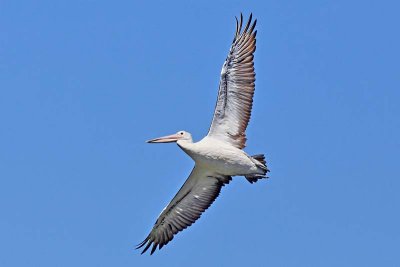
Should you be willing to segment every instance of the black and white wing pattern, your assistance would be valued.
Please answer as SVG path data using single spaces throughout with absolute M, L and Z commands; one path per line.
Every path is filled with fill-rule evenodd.
M 257 20 L 252 23 L 252 13 L 245 27 L 242 31 L 243 15 L 240 16 L 240 21 L 236 20 L 236 32 L 228 55 L 222 67 L 217 101 L 212 122 L 209 131 L 208 136 L 213 137 L 228 142 L 236 147 L 241 149 L 245 147 L 246 139 L 245 133 L 251 114 L 255 84 L 255 76 L 253 59 L 256 48 L 256 35 L 257 31 L 254 31 Z
M 205 168 L 195 166 L 190 175 L 181 188 L 169 204 L 162 211 L 154 225 L 150 233 L 143 242 L 139 244 L 136 248 L 137 249 L 144 247 L 142 254 L 144 253 L 152 246 L 150 254 L 153 254 L 157 247 L 160 249 L 170 241 L 173 239 L 174 235 L 193 224 L 201 215 L 214 201 L 218 196 L 223 186 L 231 181 L 231 176 L 210 176 Z

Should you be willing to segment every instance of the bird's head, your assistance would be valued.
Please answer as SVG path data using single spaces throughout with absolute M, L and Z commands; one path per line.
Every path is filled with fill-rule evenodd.
M 191 134 L 185 131 L 180 131 L 174 134 L 157 138 L 146 141 L 148 143 L 165 143 L 176 142 L 180 140 L 189 141 L 187 142 L 192 142 L 192 138 Z

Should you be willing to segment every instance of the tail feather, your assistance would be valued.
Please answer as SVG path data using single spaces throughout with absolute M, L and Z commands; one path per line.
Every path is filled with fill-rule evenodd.
M 265 156 L 262 154 L 256 154 L 258 155 L 254 155 L 251 157 L 261 164 L 257 164 L 258 168 L 259 166 L 261 170 L 262 168 L 263 174 L 260 174 L 248 175 L 244 177 L 251 183 L 254 183 L 258 181 L 259 179 L 268 178 L 266 175 L 269 170 L 266 165 L 266 163 Z
M 258 154 L 256 155 L 250 156 L 261 163 L 265 166 L 266 166 L 266 162 L 264 154 Z

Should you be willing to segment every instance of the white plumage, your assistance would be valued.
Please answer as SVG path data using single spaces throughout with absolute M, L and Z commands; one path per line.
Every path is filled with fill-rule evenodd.
M 236 20 L 236 32 L 228 55 L 222 68 L 217 101 L 213 118 L 208 135 L 198 142 L 194 143 L 189 132 L 181 131 L 175 134 L 150 140 L 149 143 L 161 143 L 174 142 L 195 161 L 195 166 L 185 183 L 167 206 L 163 209 L 150 233 L 146 238 L 137 248 L 144 247 L 142 253 L 146 252 L 152 244 L 151 255 L 158 248 L 160 249 L 173 239 L 174 235 L 194 223 L 213 202 L 219 194 L 222 187 L 230 182 L 233 176 L 245 176 L 250 183 L 255 183 L 258 179 L 265 178 L 268 171 L 263 155 L 250 156 L 242 150 L 245 146 L 246 140 L 245 132 L 250 118 L 255 86 L 255 77 L 253 57 L 256 46 L 256 21 L 252 22 L 252 14 L 242 32 L 242 26 L 243 18 L 241 14 L 240 21 Z

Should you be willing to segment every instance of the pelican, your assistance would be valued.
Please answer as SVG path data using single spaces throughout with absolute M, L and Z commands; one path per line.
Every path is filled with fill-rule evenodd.
M 250 118 L 255 87 L 255 76 L 253 59 L 256 46 L 256 33 L 255 28 L 257 19 L 252 22 L 252 13 L 242 31 L 243 17 L 241 13 L 240 20 L 236 19 L 236 30 L 230 50 L 222 68 L 217 101 L 211 125 L 208 135 L 198 142 L 193 142 L 191 134 L 185 131 L 180 131 L 174 134 L 149 140 L 148 143 L 164 143 L 175 142 L 189 156 L 195 161 L 195 165 L 188 178 L 173 199 L 162 211 L 155 223 L 150 233 L 135 249 L 143 248 L 142 255 L 152 246 L 150 254 L 152 255 L 158 247 L 160 249 L 172 240 L 176 234 L 193 224 L 218 196 L 222 187 L 230 182 L 233 176 L 244 176 L 251 184 L 265 177 L 268 171 L 263 153 L 251 156 L 243 151 L 246 141 L 246 136 L 245 132 Z

